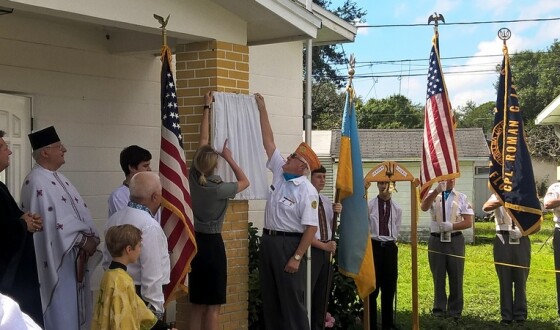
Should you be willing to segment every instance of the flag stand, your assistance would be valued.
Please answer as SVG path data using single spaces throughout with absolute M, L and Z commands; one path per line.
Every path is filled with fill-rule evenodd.
M 419 329 L 418 298 L 418 270 L 417 265 L 418 261 L 417 257 L 418 253 L 417 246 L 418 200 L 418 192 L 416 188 L 419 182 L 404 166 L 392 161 L 386 161 L 371 169 L 364 178 L 364 183 L 367 187 L 372 182 L 393 182 L 406 181 L 410 182 L 411 223 L 410 238 L 411 248 L 412 276 L 412 325 L 411 329 L 415 330 Z M 364 302 L 364 329 L 370 329 L 369 324 L 369 296 Z M 394 312 L 396 313 L 396 308 Z

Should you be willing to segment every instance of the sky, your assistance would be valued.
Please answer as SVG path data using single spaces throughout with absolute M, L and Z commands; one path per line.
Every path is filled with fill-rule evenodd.
M 560 19 L 551 21 L 465 25 L 439 25 L 440 47 L 444 77 L 453 109 L 465 105 L 470 100 L 478 105 L 496 99 L 494 84 L 497 80 L 497 74 L 493 70 L 502 60 L 502 42 L 497 36 L 498 30 L 503 27 L 510 28 L 512 37 L 506 42 L 510 54 L 525 50 L 545 51 L 556 39 L 560 39 Z M 434 32 L 433 26 L 424 25 L 412 27 L 359 28 L 355 41 L 341 46 L 347 55 L 354 54 L 356 61 L 355 77 L 353 83 L 357 94 L 365 100 L 372 98 L 380 99 L 396 94 L 401 94 L 411 99 L 413 103 L 425 104 L 428 59 Z M 560 18 L 560 0 L 361 0 L 354 0 L 358 6 L 367 11 L 364 25 L 426 24 L 429 16 L 435 12 L 444 16 L 445 22 L 451 23 Z M 339 66 L 339 74 L 348 75 L 347 67 Z M 343 0 L 332 0 L 332 8 L 343 4 Z M 445 59 L 453 57 L 467 57 L 458 59 Z M 388 77 L 372 78 L 379 75 Z

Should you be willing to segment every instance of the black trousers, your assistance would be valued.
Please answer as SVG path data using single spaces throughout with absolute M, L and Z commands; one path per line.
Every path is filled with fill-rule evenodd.
M 377 324 L 377 297 L 381 291 L 381 329 L 390 329 L 393 325 L 393 314 L 394 316 L 393 305 L 397 285 L 398 271 L 398 248 L 395 242 L 383 242 L 372 240 L 372 245 L 376 278 L 376 289 L 369 297 L 369 305 L 370 329 L 378 329 Z

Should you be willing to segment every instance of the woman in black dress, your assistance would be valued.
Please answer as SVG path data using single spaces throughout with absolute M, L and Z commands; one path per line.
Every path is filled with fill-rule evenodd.
M 189 295 L 192 308 L 190 322 L 190 330 L 209 329 L 218 329 L 220 306 L 226 302 L 227 264 L 224 245 L 221 234 L 222 229 L 229 199 L 249 186 L 249 181 L 242 170 L 233 159 L 231 152 L 227 147 L 227 139 L 220 154 L 209 145 L 209 110 L 213 95 L 209 92 L 204 95 L 205 104 L 200 129 L 200 136 L 199 147 L 194 155 L 189 174 L 189 181 L 193 208 L 195 235 L 197 246 L 197 252 L 191 264 L 191 271 L 189 275 Z M 219 155 L 229 164 L 238 182 L 223 182 L 221 178 L 214 174 L 218 161 Z

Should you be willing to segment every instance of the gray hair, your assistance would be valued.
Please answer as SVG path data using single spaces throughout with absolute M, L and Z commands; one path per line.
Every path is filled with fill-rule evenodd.
M 162 185 L 160 180 L 159 175 L 153 172 L 137 172 L 131 179 L 129 184 L 130 194 L 130 201 L 137 202 L 149 199 L 155 192 L 161 193 Z

